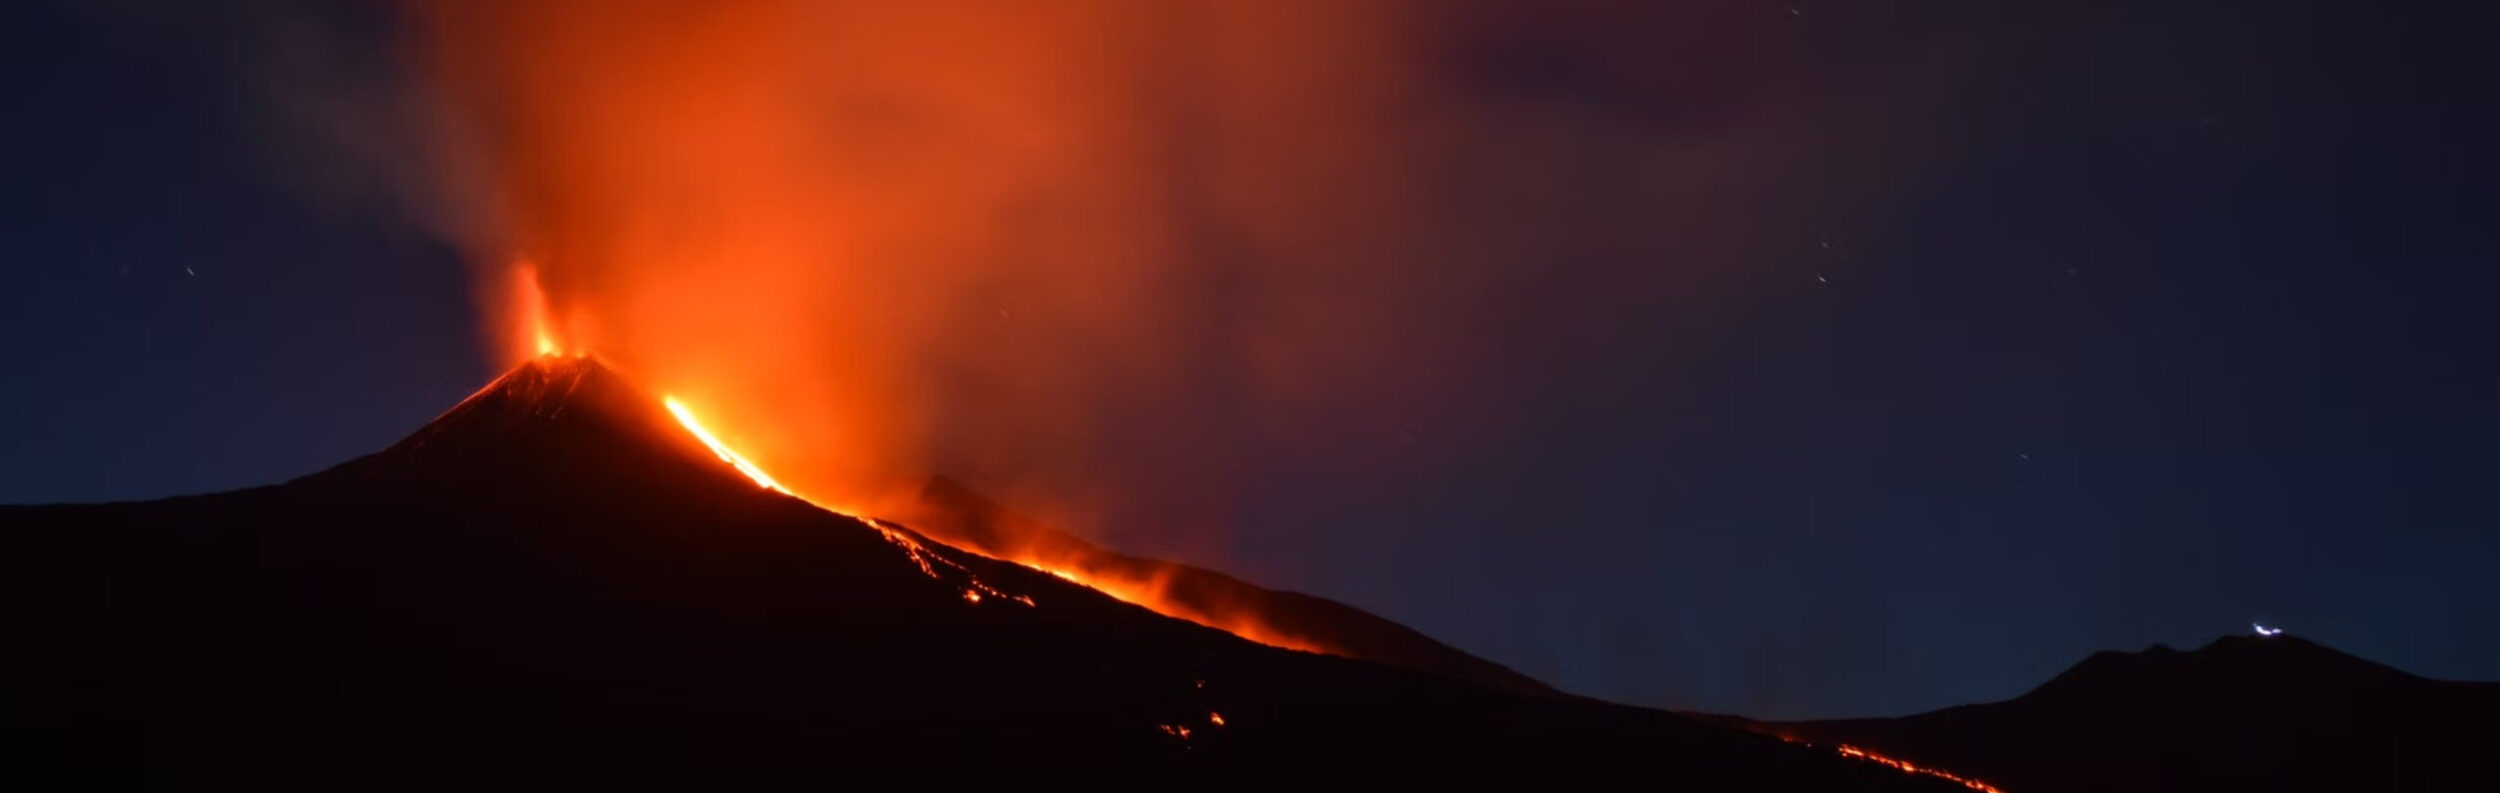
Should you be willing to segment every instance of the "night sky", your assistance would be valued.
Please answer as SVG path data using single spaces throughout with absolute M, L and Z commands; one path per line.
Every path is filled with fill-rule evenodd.
M 1480 376 L 1467 394 L 1500 420 L 1457 429 L 1424 418 L 1379 437 L 1318 426 L 1242 472 L 1237 529 L 1216 540 L 1111 540 L 1370 609 L 1569 690 L 1626 702 L 1773 717 L 1891 715 L 2014 696 L 2095 650 L 2196 645 L 2259 621 L 2428 677 L 2500 679 L 2500 510 L 2489 494 L 2500 469 L 2500 336 L 2490 309 L 2500 263 L 2500 59 L 2489 19 L 2398 3 L 2118 3 L 1452 3 L 1422 71 L 1441 94 L 1531 126 L 1469 138 L 1449 182 L 1457 209 L 1396 230 L 1500 247 L 1466 275 L 1497 298 L 1468 304 L 1460 344 Z M 321 127 L 325 107 L 392 105 L 396 15 L 287 6 L 36 2 L 0 10 L 9 121 L 0 125 L 7 265 L 0 272 L 0 503 L 138 499 L 273 483 L 385 447 L 493 376 L 466 254 L 390 178 L 405 129 Z M 1379 468 L 1375 446 L 1437 433 L 1430 457 Z

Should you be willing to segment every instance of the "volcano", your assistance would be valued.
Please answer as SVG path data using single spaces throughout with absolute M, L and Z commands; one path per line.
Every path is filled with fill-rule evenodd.
M 1672 714 L 1349 658 L 1282 649 L 1148 610 L 1051 574 L 956 549 L 895 524 L 840 515 L 760 485 L 671 418 L 660 401 L 594 358 L 549 356 L 524 364 L 389 449 L 280 485 L 139 503 L 0 507 L 11 548 L 6 569 L 12 645 L 6 664 L 24 765 L 89 784 L 234 784 L 321 788 L 474 784 L 821 786 L 861 782 L 959 787 L 980 779 L 1051 779 L 1111 787 L 1317 782 L 1341 774 L 1405 781 L 1550 783 L 1612 773 L 1706 788 L 1934 790 L 1951 786 Z
M 1894 718 L 1771 723 L 1725 720 L 1763 732 L 1819 744 L 1856 746 L 1909 762 L 1939 764 L 2022 793 L 2135 790 L 2341 791 L 2488 786 L 2490 748 L 2500 744 L 2500 683 L 2440 681 L 2412 675 L 2293 635 L 2226 636 L 2191 652 L 2157 645 L 2140 652 L 2099 652 L 2019 698 Z

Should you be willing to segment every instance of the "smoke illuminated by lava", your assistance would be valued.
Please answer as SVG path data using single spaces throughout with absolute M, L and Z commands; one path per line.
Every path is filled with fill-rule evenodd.
M 1089 587 L 1126 602 L 1143 605 L 1164 614 L 1222 630 L 1267 645 L 1310 652 L 1345 654 L 1339 649 L 1277 628 L 1255 608 L 1232 603 L 1206 603 L 1175 596 L 1169 590 L 1172 571 L 1166 568 L 1158 574 L 1136 575 L 1123 570 L 1086 565 L 1080 560 L 1059 561 L 1026 554 L 1007 553 L 1001 557 Z
M 538 278 L 536 267 L 523 261 L 513 264 L 511 281 L 514 296 L 508 306 L 519 332 L 515 334 L 515 358 L 556 355 L 566 352 Z
M 933 471 L 953 472 L 1078 529 L 1101 507 L 1090 494 L 1123 493 L 1164 519 L 1214 522 L 1243 462 L 1276 431 L 1391 404 L 1461 405 L 1422 395 L 1451 389 L 1449 336 L 1468 285 L 1457 270 L 1418 266 L 1426 248 L 1382 241 L 1372 227 L 1403 226 L 1422 185 L 1411 149 L 1429 123 L 1405 77 L 1393 6 L 1357 13 L 1323 2 L 1239 4 L 686 3 L 627 2 L 413 3 L 445 113 L 471 130 L 459 161 L 480 163 L 495 221 L 476 255 L 499 282 L 544 289 L 545 313 L 519 322 L 562 328 L 555 341 L 520 352 L 595 351 L 705 410 L 705 420 L 793 490 L 852 511 L 884 515 Z M 504 272 L 513 260 L 529 261 L 535 277 Z M 493 306 L 537 305 L 530 294 Z
M 605 355 L 704 409 L 716 429 L 754 439 L 741 450 L 812 498 L 868 508 L 940 467 L 1027 493 L 1092 493 L 1106 486 L 1057 473 L 1149 468 L 1107 445 L 1153 440 L 1153 468 L 1196 472 L 1203 485 L 1155 491 L 1212 498 L 1245 434 L 1205 435 L 1205 409 L 1247 414 L 1292 409 L 1322 382 L 1347 394 L 1428 383 L 1427 355 L 1388 356 L 1406 330 L 1367 299 L 1384 280 L 1338 256 L 1242 260 L 1258 248 L 1331 233 L 1264 206 L 1291 202 L 1274 180 L 1307 180 L 1391 153 L 1352 135 L 1390 77 L 1362 62 L 1366 20 L 1332 12 L 1287 20 L 1253 10 L 1182 10 L 1152 3 L 981 4 L 978 15 L 945 3 L 424 3 L 433 57 L 452 114 L 474 124 L 501 221 L 480 261 L 531 260 L 566 344 Z M 1170 125 L 1206 125 L 1259 117 L 1292 132 L 1219 140 L 1214 154 L 1179 150 Z M 1244 250 L 1211 250 L 1195 224 L 1237 225 Z M 1287 100 L 1277 93 L 1321 76 L 1336 88 Z M 1354 182 L 1344 200 L 1381 200 Z M 1048 477 L 1050 488 L 1022 488 L 1029 475 Z
M 1551 15 L 1538 3 L 1502 11 L 1410 2 L 1073 0 L 1055 3 L 570 0 L 522 2 L 407 2 L 438 145 L 439 190 L 480 226 L 457 231 L 489 282 L 522 292 L 490 296 L 493 344 L 504 357 L 594 353 L 702 412 L 702 424 L 789 491 L 841 511 L 920 524 L 915 496 L 935 472 L 966 480 L 1050 524 L 1127 551 L 1214 563 L 1243 499 L 1279 462 L 1314 459 L 1387 478 L 1467 452 L 1490 436 L 1521 363 L 1499 342 L 1515 323 L 1552 317 L 1495 310 L 1528 291 L 1597 314 L 1648 317 L 1722 303 L 1724 275 L 1694 269 L 1761 205 L 1802 206 L 1771 169 L 1822 178 L 1899 160 L 1897 133 L 1873 123 L 1812 124 L 1748 115 L 1739 95 L 1677 94 L 1677 84 L 1634 87 L 1709 105 L 1708 128 L 1667 128 L 1608 108 L 1553 105 L 1478 74 L 1476 41 Z M 1595 252 L 1640 259 L 1634 282 L 1556 271 Z M 1601 38 L 1619 25 L 1590 26 L 1588 58 L 1650 52 L 1651 42 Z M 1708 31 L 1663 24 L 1710 57 L 1753 57 Z M 1145 598 L 1152 579 L 1097 582 Z M 515 348 L 510 325 L 552 330 Z M 1583 178 L 1611 186 L 1583 194 L 1564 185 Z M 1530 32 L 1587 38 L 1560 22 Z

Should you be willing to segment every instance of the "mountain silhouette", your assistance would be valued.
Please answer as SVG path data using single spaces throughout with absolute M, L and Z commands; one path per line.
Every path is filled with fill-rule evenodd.
M 1131 605 L 1052 575 L 950 548 L 902 527 L 839 515 L 749 481 L 670 420 L 657 399 L 593 358 L 544 358 L 519 367 L 391 448 L 281 485 L 133 503 L 0 507 L 7 538 L 8 675 L 20 779 L 58 779 L 79 786 L 425 787 L 463 786 L 798 787 L 1071 783 L 1094 787 L 1241 787 L 1379 780 L 1403 784 L 1569 784 L 1619 775 L 1697 789 L 1940 790 L 1950 786 L 1665 712 L 1495 687 L 1354 659 L 1278 649 Z
M 2291 635 L 2226 636 L 2192 652 L 2156 645 L 2141 652 L 2098 652 L 2019 698 L 1894 718 L 1767 723 L 1728 719 L 1760 731 L 1821 744 L 1850 744 L 1916 763 L 1940 765 L 2018 793 L 2061 793 L 2069 791 L 2360 790 L 2487 785 L 2495 776 L 2485 758 L 2500 741 L 2500 683 L 2438 681 L 2410 674 Z

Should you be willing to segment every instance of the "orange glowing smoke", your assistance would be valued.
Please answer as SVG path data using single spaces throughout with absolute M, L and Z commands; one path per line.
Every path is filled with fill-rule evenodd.
M 523 333 L 519 350 L 527 351 L 515 357 L 540 357 L 560 354 L 562 349 L 556 338 L 553 321 L 544 291 L 540 285 L 536 268 L 526 262 L 519 262 L 512 267 L 513 299 L 509 304 Z
M 1335 650 L 1277 630 L 1251 609 L 1211 607 L 1185 601 L 1169 594 L 1169 571 L 1140 576 L 1124 570 L 1082 569 L 1061 566 L 1053 561 L 1030 555 L 1009 554 L 999 557 L 1094 589 L 1119 600 L 1144 607 L 1162 614 L 1224 631 L 1248 640 L 1281 648 L 1324 654 L 1342 654 Z
M 1216 547 L 1241 471 L 1277 428 L 1368 414 L 1374 407 L 1335 404 L 1336 393 L 1383 405 L 1448 405 L 1431 346 L 1451 336 L 1417 316 L 1472 305 L 1421 253 L 1385 250 L 1428 235 L 1381 235 L 1409 201 L 1412 143 L 1388 131 L 1441 130 L 1409 111 L 1402 6 L 1353 13 L 1334 0 L 1177 4 L 1140 0 L 1070 0 L 1056 3 L 605 0 L 408 2 L 444 134 L 446 180 L 468 188 L 471 254 L 514 294 L 492 296 L 501 356 L 599 355 L 670 398 L 678 420 L 754 481 L 849 515 L 901 515 L 935 472 L 981 481 L 1079 534 L 1154 525 L 1139 551 L 1171 556 Z M 1313 649 L 1254 621 L 1170 604 L 1160 581 L 1060 563 L 1058 573 L 1123 599 L 1279 646 Z
M 1594 103 L 1522 96 L 1474 73 L 1478 38 L 1506 42 L 1521 18 L 1429 0 L 1051 0 L 404 0 L 440 184 L 458 238 L 498 286 L 525 260 L 524 301 L 490 298 L 494 321 L 534 328 L 520 345 L 494 332 L 499 357 L 595 353 L 700 410 L 702 423 L 785 489 L 850 515 L 902 515 L 934 473 L 973 481 L 1062 529 L 1122 551 L 1213 566 L 1241 494 L 1273 462 L 1325 448 L 1330 466 L 1389 475 L 1472 449 L 1503 406 L 1511 376 L 1471 378 L 1509 330 L 1500 306 L 1520 287 L 1587 289 L 1593 305 L 1649 318 L 1687 307 L 1744 304 L 1712 297 L 1714 281 L 1555 277 L 1552 268 L 1599 251 L 1635 252 L 1662 273 L 1717 257 L 1718 228 L 1742 226 L 1773 200 L 1779 240 L 1795 233 L 1787 218 L 1840 215 L 1796 204 L 1867 191 L 1800 190 L 1760 179 L 1770 167 L 1873 185 L 1911 140 L 1886 113 L 1815 125 L 1747 112 L 1750 102 L 1702 108 L 1709 132 L 1647 125 L 1642 81 L 1597 90 Z M 1159 581 L 1040 558 L 1106 592 L 1176 614 Z M 1259 626 L 1203 614 L 1189 618 L 1291 647 Z M 1429 543 L 1423 524 L 1364 528 Z M 1605 190 L 1571 190 L 1592 175 Z
M 1405 422 L 1448 405 L 1448 348 L 1471 300 L 1430 251 L 1394 250 L 1441 237 L 1389 234 L 1424 190 L 1414 134 L 1442 131 L 1414 106 L 1408 6 L 1309 0 L 1169 4 L 1152 0 L 979 1 L 409 0 L 428 97 L 439 110 L 445 179 L 479 226 L 463 236 L 498 285 L 514 260 L 528 262 L 530 301 L 492 300 L 495 313 L 526 304 L 539 314 L 495 319 L 548 330 L 516 349 L 491 337 L 506 360 L 592 351 L 701 410 L 703 422 L 788 489 L 855 514 L 888 514 L 937 472 L 973 480 L 1073 531 L 1100 537 L 1108 525 L 1132 532 L 1129 550 L 1170 557 L 1217 548 L 1245 462 L 1286 429 L 1361 419 L 1392 405 Z

